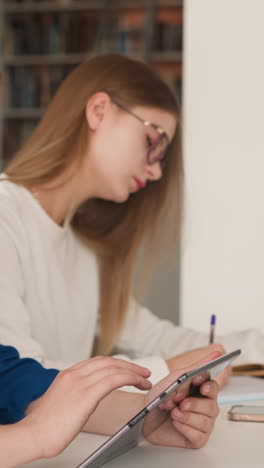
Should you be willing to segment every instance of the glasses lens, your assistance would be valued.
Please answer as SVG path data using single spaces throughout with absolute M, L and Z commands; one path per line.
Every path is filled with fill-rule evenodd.
M 167 139 L 165 134 L 161 134 L 163 135 L 159 135 L 158 139 L 156 141 L 151 147 L 149 152 L 148 159 L 149 164 L 153 164 L 157 162 L 160 162 L 163 166 L 166 156 L 167 148 L 168 146 Z

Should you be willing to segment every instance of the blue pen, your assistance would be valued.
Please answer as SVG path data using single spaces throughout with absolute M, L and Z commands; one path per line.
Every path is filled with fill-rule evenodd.
M 214 336 L 216 320 L 216 315 L 212 314 L 214 315 L 211 315 L 210 327 L 209 344 L 212 344 L 214 341 Z

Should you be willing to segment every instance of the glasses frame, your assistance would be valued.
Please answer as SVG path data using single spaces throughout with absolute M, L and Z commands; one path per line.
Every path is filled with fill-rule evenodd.
M 164 167 L 166 160 L 167 149 L 169 145 L 169 139 L 167 133 L 159 126 L 147 120 L 145 120 L 121 104 L 117 101 L 112 99 L 113 104 L 114 104 L 121 109 L 131 115 L 139 121 L 145 126 L 154 128 L 157 132 L 159 134 L 157 139 L 152 144 L 148 149 L 146 157 L 148 165 L 153 165 L 157 163 L 158 162 L 160 163 L 162 167 Z M 151 160 L 150 157 L 151 153 L 157 146 L 164 137 L 167 141 L 167 147 L 164 152 L 160 153 L 163 155 L 158 157 Z

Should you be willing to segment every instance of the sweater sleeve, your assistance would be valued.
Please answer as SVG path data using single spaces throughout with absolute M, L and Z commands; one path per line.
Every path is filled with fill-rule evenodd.
M 20 358 L 16 349 L 10 346 L 6 346 L 0 345 L 0 424 L 5 424 L 17 422 L 25 416 L 25 410 L 29 403 L 43 395 L 55 378 L 58 373 L 56 369 L 45 369 L 35 360 L 27 358 Z
M 160 372 L 156 372 L 160 377 L 164 377 L 164 361 L 183 352 L 208 345 L 208 333 L 205 333 L 177 326 L 167 320 L 163 320 L 157 317 L 146 308 L 141 306 L 133 299 L 131 299 L 125 324 L 117 345 L 120 352 L 126 351 L 134 360 L 140 358 L 140 364 L 148 367 L 149 359 L 153 367 L 156 360 L 156 367 L 160 369 Z M 242 353 L 235 363 L 258 362 L 264 362 L 264 335 L 260 331 L 252 329 L 247 329 L 242 331 L 237 331 L 221 336 L 216 336 L 216 342 L 221 343 L 228 353 L 229 352 L 241 347 Z
M 50 367 L 62 370 L 75 364 L 75 362 L 65 362 L 58 360 L 50 360 L 46 357 L 43 349 L 39 342 L 32 337 L 31 329 L 30 316 L 25 303 L 25 292 L 22 266 L 23 260 L 20 256 L 24 254 L 23 249 L 19 249 L 17 243 L 17 238 L 19 234 L 19 245 L 26 241 L 23 237 L 23 233 L 13 213 L 9 213 L 8 219 L 5 219 L 1 213 L 0 226 L 0 302 L 1 306 L 0 311 L 0 343 L 4 345 L 9 345 L 15 347 L 19 352 L 21 357 L 30 357 L 36 360 L 45 367 L 50 368 Z

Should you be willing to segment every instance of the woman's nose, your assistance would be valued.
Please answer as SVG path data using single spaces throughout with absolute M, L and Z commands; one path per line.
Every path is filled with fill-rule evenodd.
M 162 173 L 161 166 L 159 161 L 156 162 L 156 163 L 147 166 L 147 176 L 148 180 L 152 180 L 154 181 L 158 180 L 162 177 Z

